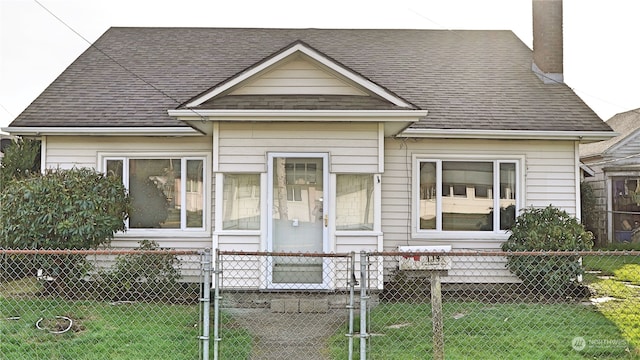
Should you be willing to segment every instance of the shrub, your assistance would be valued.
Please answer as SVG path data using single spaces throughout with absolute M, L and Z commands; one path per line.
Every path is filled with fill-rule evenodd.
M 178 289 L 178 281 L 181 276 L 180 267 L 181 263 L 177 256 L 167 253 L 145 253 L 141 251 L 161 250 L 155 241 L 143 240 L 137 249 L 141 253 L 121 255 L 116 258 L 115 264 L 111 270 L 99 272 L 99 280 L 108 297 L 114 300 L 130 300 L 167 298 L 172 296 Z
M 80 249 L 93 248 L 110 242 L 116 232 L 125 230 L 125 221 L 128 214 L 129 201 L 123 184 L 114 177 L 109 177 L 90 169 L 74 169 L 68 170 L 49 171 L 45 174 L 9 182 L 0 194 L 0 202 L 3 206 L 3 210 L 0 214 L 0 247 L 11 248 L 44 249 Z
M 0 190 L 13 179 L 22 179 L 39 173 L 40 169 L 40 159 L 41 153 L 39 141 L 31 139 L 17 139 L 4 149 L 4 156 L 0 165 Z
M 110 242 L 116 232 L 125 230 L 125 220 L 128 215 L 129 201 L 123 184 L 116 177 L 108 177 L 91 169 L 73 169 L 69 170 L 48 171 L 44 174 L 36 174 L 23 178 L 14 178 L 5 184 L 0 193 L 0 203 L 2 207 L 0 214 L 0 247 L 19 249 L 81 249 L 94 248 Z M 83 256 L 71 255 L 58 255 L 49 257 L 38 257 L 33 265 L 55 279 L 51 284 L 50 291 L 63 295 L 72 295 L 69 284 L 83 277 L 88 270 L 88 264 Z
M 560 210 L 550 205 L 545 208 L 530 208 L 525 210 L 517 217 L 509 238 L 502 246 L 502 250 L 511 252 L 526 251 L 575 251 L 590 250 L 593 245 L 593 235 L 584 229 L 577 219 L 569 215 L 566 211 Z M 507 257 L 507 267 L 527 285 L 531 288 L 536 287 L 554 296 L 566 294 L 566 292 L 573 289 L 576 281 L 583 272 L 580 260 L 577 256 L 524 256 L 515 254 Z

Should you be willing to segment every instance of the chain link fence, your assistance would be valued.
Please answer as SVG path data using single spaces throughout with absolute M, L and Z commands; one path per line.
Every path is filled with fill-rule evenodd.
M 0 250 L 0 359 L 198 359 L 204 356 L 207 347 L 203 309 L 209 307 L 202 302 L 208 295 L 207 287 L 202 286 L 211 275 L 206 259 L 208 251 L 130 250 Z
M 377 359 L 521 359 L 640 359 L 640 251 L 588 252 L 524 252 L 520 253 L 498 252 L 452 251 L 415 253 L 399 252 L 366 254 L 365 282 L 385 276 L 384 290 L 370 293 L 376 300 L 368 303 L 365 330 L 366 352 L 359 353 L 360 358 Z
M 221 359 L 497 359 L 579 359 L 592 358 L 619 359 L 640 358 L 640 252 L 524 252 L 520 253 L 468 251 L 430 252 L 380 252 L 353 254 L 307 254 L 222 252 L 217 255 L 215 280 L 216 356 Z
M 424 252 L 379 252 L 339 254 L 303 254 L 218 251 L 212 260 L 207 251 L 124 250 L 76 251 L 64 250 L 48 251 L 0 250 L 0 359 L 401 359 L 594 359 L 640 359 L 640 251 L 567 252 L 524 252 L 520 253 L 472 251 Z

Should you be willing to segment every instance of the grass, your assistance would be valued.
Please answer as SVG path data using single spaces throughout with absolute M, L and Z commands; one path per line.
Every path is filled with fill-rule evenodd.
M 573 304 L 487 304 L 479 302 L 448 302 L 443 305 L 445 347 L 445 357 L 451 359 L 627 359 L 630 355 L 617 327 L 591 307 Z M 372 310 L 370 317 L 370 342 L 369 359 L 422 359 L 432 357 L 431 309 L 429 304 L 383 303 Z M 614 346 L 588 346 L 580 352 L 572 349 L 572 340 L 577 337 L 583 337 L 590 345 L 599 339 L 614 340 Z M 347 358 L 344 346 L 343 332 L 332 338 L 331 346 L 333 359 Z M 359 346 L 356 338 L 355 345 L 355 354 Z
M 1 284 L 0 289 L 0 360 L 21 359 L 71 359 L 75 360 L 130 359 L 161 359 L 178 360 L 199 358 L 200 346 L 198 338 L 200 334 L 199 321 L 199 308 L 198 304 L 182 305 L 137 302 L 129 303 L 112 303 L 86 300 L 73 301 L 56 298 L 41 298 L 36 295 L 41 288 L 36 279 L 32 277 Z M 234 325 L 232 318 L 226 314 L 222 314 L 220 321 L 222 329 L 220 336 L 229 341 L 220 341 L 220 353 L 225 355 L 224 359 L 246 359 L 250 356 L 252 339 L 247 330 Z M 53 323 L 56 316 L 65 316 L 73 319 L 74 323 L 70 330 L 62 334 L 53 334 L 36 328 L 35 324 L 40 318 L 44 318 L 41 324 Z M 248 345 L 241 348 L 228 349 L 231 345 L 240 343 Z M 214 343 L 210 341 L 210 351 L 212 355 Z M 211 324 L 211 337 L 213 340 L 213 324 Z M 68 326 L 65 321 L 62 328 Z
M 640 347 L 640 258 L 629 256 L 612 256 L 604 255 L 585 258 L 585 267 L 592 272 L 589 278 L 591 288 L 595 290 L 598 297 L 612 297 L 616 299 L 598 304 L 599 311 L 620 329 L 624 338 L 637 349 Z M 640 353 L 636 349 L 636 355 Z
M 115 305 L 91 301 L 68 301 L 56 299 L 14 299 L 0 298 L 0 353 L 3 359 L 151 359 L 189 359 L 198 358 L 199 310 L 197 306 L 135 303 Z M 57 316 L 66 316 L 74 320 L 74 325 L 68 332 L 61 334 L 53 334 L 36 328 L 35 324 L 39 318 L 54 319 Z

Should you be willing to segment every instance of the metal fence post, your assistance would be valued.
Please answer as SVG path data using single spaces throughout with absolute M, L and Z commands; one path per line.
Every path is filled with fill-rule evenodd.
M 353 360 L 353 346 L 354 324 L 354 307 L 355 287 L 357 284 L 355 273 L 355 252 L 350 252 L 350 265 L 349 284 L 349 290 L 350 292 L 348 310 L 349 308 L 349 312 L 348 337 L 348 360 Z
M 360 360 L 366 360 L 366 353 L 367 347 L 366 341 L 368 337 L 367 330 L 367 302 L 368 298 L 367 293 L 367 289 L 368 285 L 367 276 L 368 275 L 367 270 L 368 256 L 366 252 L 362 251 L 360 253 L 360 276 L 361 280 L 360 287 L 361 292 L 360 307 Z
M 210 290 L 211 268 L 212 259 L 211 258 L 211 249 L 205 249 L 202 259 L 203 277 L 203 284 L 202 297 L 200 300 L 202 308 L 202 335 L 199 337 L 202 342 L 202 357 L 204 360 L 208 360 L 209 358 L 210 322 Z
M 215 259 L 214 280 L 214 360 L 219 359 L 219 345 L 221 340 L 220 335 L 220 326 L 219 322 L 220 316 L 220 305 L 219 300 L 221 299 L 220 294 L 220 277 L 222 273 L 221 268 L 221 264 L 220 255 L 218 249 L 216 249 Z

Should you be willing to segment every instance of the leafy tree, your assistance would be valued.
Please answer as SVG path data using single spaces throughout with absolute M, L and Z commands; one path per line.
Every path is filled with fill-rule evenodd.
M 91 169 L 79 169 L 48 171 L 45 174 L 8 182 L 0 195 L 0 202 L 3 206 L 3 210 L 0 214 L 0 247 L 13 248 L 46 249 L 79 249 L 94 248 L 110 242 L 116 232 L 125 230 L 125 222 L 129 209 L 129 199 L 123 184 L 115 177 L 106 176 Z
M 581 189 L 581 221 L 585 228 L 594 233 L 598 225 L 597 223 L 598 215 L 597 208 L 596 210 L 597 201 L 595 193 L 591 184 L 585 182 L 581 182 L 580 191 Z M 600 239 L 594 239 L 597 240 L 602 240 Z
M 21 179 L 40 173 L 40 168 L 41 146 L 40 141 L 32 139 L 18 139 L 10 143 L 3 151 L 4 155 L 0 164 L 0 191 L 10 181 L 14 179 Z
M 545 208 L 529 208 L 517 217 L 509 238 L 502 246 L 502 250 L 511 252 L 526 251 L 575 251 L 590 250 L 593 245 L 593 236 L 591 232 L 585 230 L 584 226 L 566 212 L 550 205 Z M 531 288 L 539 288 L 551 295 L 562 295 L 572 289 L 572 285 L 582 273 L 582 268 L 578 256 L 543 256 L 521 255 L 515 254 L 507 257 L 507 267 L 527 285 Z

